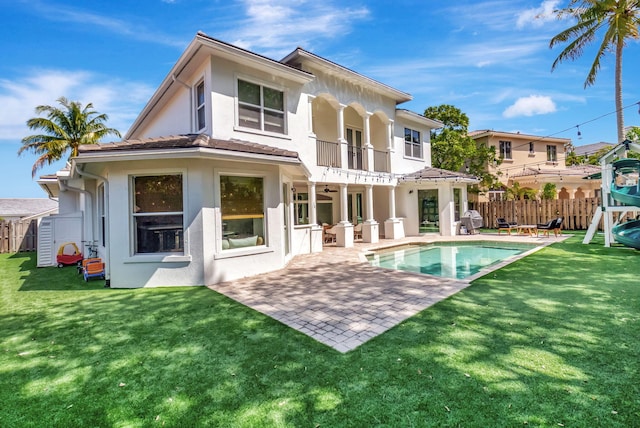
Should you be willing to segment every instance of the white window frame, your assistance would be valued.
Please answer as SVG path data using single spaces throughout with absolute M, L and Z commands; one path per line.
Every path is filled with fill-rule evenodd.
M 267 84 L 244 76 L 236 76 L 235 80 L 236 122 L 236 127 L 241 130 L 251 132 L 257 132 L 281 137 L 288 135 L 287 106 L 287 92 L 285 88 Z M 240 81 L 258 86 L 260 91 L 260 105 L 240 101 L 239 86 Z M 260 116 L 259 121 L 259 127 L 242 126 L 241 122 L 240 108 L 244 105 L 258 110 Z M 282 111 L 264 106 L 264 88 L 280 92 L 283 98 L 282 103 Z M 282 132 L 265 129 L 265 112 L 270 112 L 282 114 Z
M 227 170 L 214 171 L 215 186 L 216 190 L 215 201 L 219 214 L 217 218 L 216 232 L 219 236 L 216 246 L 216 253 L 213 259 L 221 259 L 272 252 L 275 250 L 269 246 L 269 222 L 267 204 L 267 189 L 269 185 L 270 179 L 266 171 L 255 171 L 251 172 L 247 171 Z M 221 187 L 220 176 L 254 177 L 263 179 L 263 211 L 264 215 L 263 220 L 264 235 L 262 245 L 251 246 L 240 248 L 226 249 L 222 249 L 222 238 L 223 231 Z
M 512 160 L 513 158 L 512 149 L 512 141 L 502 140 L 500 141 L 499 142 L 499 157 L 502 159 L 508 160 Z
M 130 207 L 129 206 L 130 240 L 130 252 L 132 261 L 180 261 L 189 260 L 188 251 L 188 245 L 186 221 L 187 194 L 186 171 L 178 170 L 172 170 L 168 171 L 159 171 L 134 173 L 130 174 L 128 179 Z M 135 212 L 135 178 L 143 177 L 166 176 L 169 175 L 180 175 L 182 183 L 182 211 L 178 212 L 165 212 L 145 214 Z M 151 216 L 152 215 L 182 215 L 183 248 L 183 252 L 148 252 L 150 253 L 137 252 L 137 240 L 136 217 Z
M 546 149 L 547 155 L 547 162 L 549 162 L 553 163 L 557 162 L 557 147 L 554 145 L 547 145 L 547 151 Z
M 207 127 L 206 104 L 206 92 L 205 88 L 204 79 L 200 79 L 194 87 L 194 125 L 196 132 L 202 131 Z M 202 86 L 202 103 L 199 102 L 199 90 Z M 202 113 L 203 118 L 203 123 L 200 128 L 200 113 Z
M 424 154 L 422 136 L 422 132 L 419 130 L 405 126 L 404 129 L 403 139 L 404 143 L 403 149 L 404 157 L 406 158 L 424 160 Z M 407 140 L 407 131 L 410 131 L 411 140 Z M 411 146 L 411 153 L 409 156 L 407 153 L 407 148 Z M 418 142 L 414 141 L 416 132 L 418 135 Z M 417 148 L 419 151 L 419 156 L 415 156 L 415 151 Z

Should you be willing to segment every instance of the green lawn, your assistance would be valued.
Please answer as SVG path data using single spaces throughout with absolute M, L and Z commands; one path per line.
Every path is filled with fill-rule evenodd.
M 556 244 L 478 280 L 468 289 L 426 310 L 350 353 L 344 355 L 204 287 L 127 290 L 103 289 L 103 280 L 85 283 L 72 267 L 36 269 L 34 254 L 0 255 L 0 427 L 90 426 L 95 427 L 215 426 L 234 427 L 349 427 L 478 426 L 621 427 L 640 426 L 640 252 L 620 247 L 606 249 L 599 243 L 582 246 L 580 234 L 563 243 Z

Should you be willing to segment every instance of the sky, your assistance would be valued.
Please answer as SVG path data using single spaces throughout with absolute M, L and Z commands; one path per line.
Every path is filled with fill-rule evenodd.
M 279 61 L 298 46 L 413 96 L 413 100 L 398 106 L 422 114 L 427 107 L 450 103 L 470 117 L 469 130 L 489 129 L 571 139 L 575 146 L 599 142 L 616 142 L 613 68 L 615 63 L 613 53 L 605 56 L 595 84 L 584 89 L 584 82 L 595 55 L 596 42 L 576 61 L 561 63 L 552 73 L 551 65 L 563 47 L 549 48 L 549 39 L 570 25 L 570 21 L 558 20 L 551 11 L 566 5 L 568 0 L 382 0 L 376 1 L 354 0 L 139 0 L 134 1 L 0 0 L 0 198 L 32 198 L 47 197 L 30 174 L 37 155 L 27 153 L 17 156 L 22 138 L 33 133 L 24 125 L 39 105 L 55 105 L 59 96 L 93 105 L 96 111 L 109 115 L 108 125 L 124 134 L 197 31 Z M 625 126 L 640 126 L 640 79 L 636 78 L 640 63 L 640 43 L 632 41 L 625 48 L 623 66 L 623 94 Z M 38 170 L 37 176 L 54 173 L 65 165 L 62 161 Z

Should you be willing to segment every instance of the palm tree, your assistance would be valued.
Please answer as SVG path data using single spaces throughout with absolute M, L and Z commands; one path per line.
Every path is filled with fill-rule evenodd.
M 628 39 L 639 39 L 640 13 L 640 1 L 636 0 L 571 0 L 566 8 L 553 11 L 559 19 L 568 16 L 576 18 L 577 23 L 553 37 L 550 42 L 550 49 L 558 44 L 568 42 L 568 44 L 555 60 L 552 65 L 552 71 L 562 62 L 567 59 L 575 60 L 581 56 L 586 46 L 590 44 L 600 32 L 604 32 L 600 45 L 584 84 L 584 88 L 594 84 L 601 60 L 607 51 L 615 51 L 615 97 L 618 143 L 625 139 L 622 91 L 622 53 Z
M 42 130 L 41 134 L 31 135 L 22 139 L 22 146 L 18 152 L 18 156 L 25 151 L 30 151 L 36 154 L 40 155 L 34 164 L 32 170 L 32 177 L 35 177 L 37 170 L 63 158 L 66 153 L 70 151 L 70 157 L 78 156 L 78 147 L 83 144 L 95 144 L 106 135 L 112 134 L 120 138 L 121 136 L 118 130 L 106 127 L 105 123 L 109 117 L 105 114 L 99 114 L 93 110 L 93 104 L 89 103 L 83 108 L 80 102 L 67 100 L 64 96 L 56 100 L 63 108 L 59 108 L 47 105 L 39 105 L 35 110 L 38 115 L 46 114 L 46 117 L 35 117 L 28 120 L 26 125 L 33 130 Z

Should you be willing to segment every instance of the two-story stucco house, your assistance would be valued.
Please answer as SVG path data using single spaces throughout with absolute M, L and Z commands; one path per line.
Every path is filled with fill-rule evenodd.
M 497 176 L 499 180 L 504 186 L 509 187 L 517 182 L 521 187 L 539 191 L 543 189 L 546 183 L 556 184 L 557 197 L 561 199 L 569 199 L 591 197 L 596 196 L 601 184 L 598 180 L 583 180 L 586 176 L 599 171 L 598 167 L 588 166 L 566 166 L 566 149 L 571 143 L 571 139 L 538 136 L 526 134 L 487 130 L 472 131 L 468 134 L 478 143 L 495 148 L 497 156 L 501 161 L 499 165 L 487 165 L 488 172 Z M 485 199 L 500 199 L 504 194 L 504 189 L 495 189 L 485 194 Z
M 323 252 L 323 245 L 353 246 L 355 237 L 369 243 L 428 232 L 450 235 L 456 232 L 456 219 L 467 207 L 467 184 L 478 182 L 474 177 L 430 168 L 430 131 L 442 124 L 396 106 L 412 99 L 410 95 L 299 48 L 279 62 L 198 33 L 158 88 L 121 142 L 83 146 L 69 169 L 41 184 L 51 192 L 57 182 L 61 216 L 73 219 L 80 212 L 82 241 L 95 241 L 99 256 L 105 259 L 107 275 L 111 287 L 132 287 L 211 284 L 282 268 L 294 255 Z

